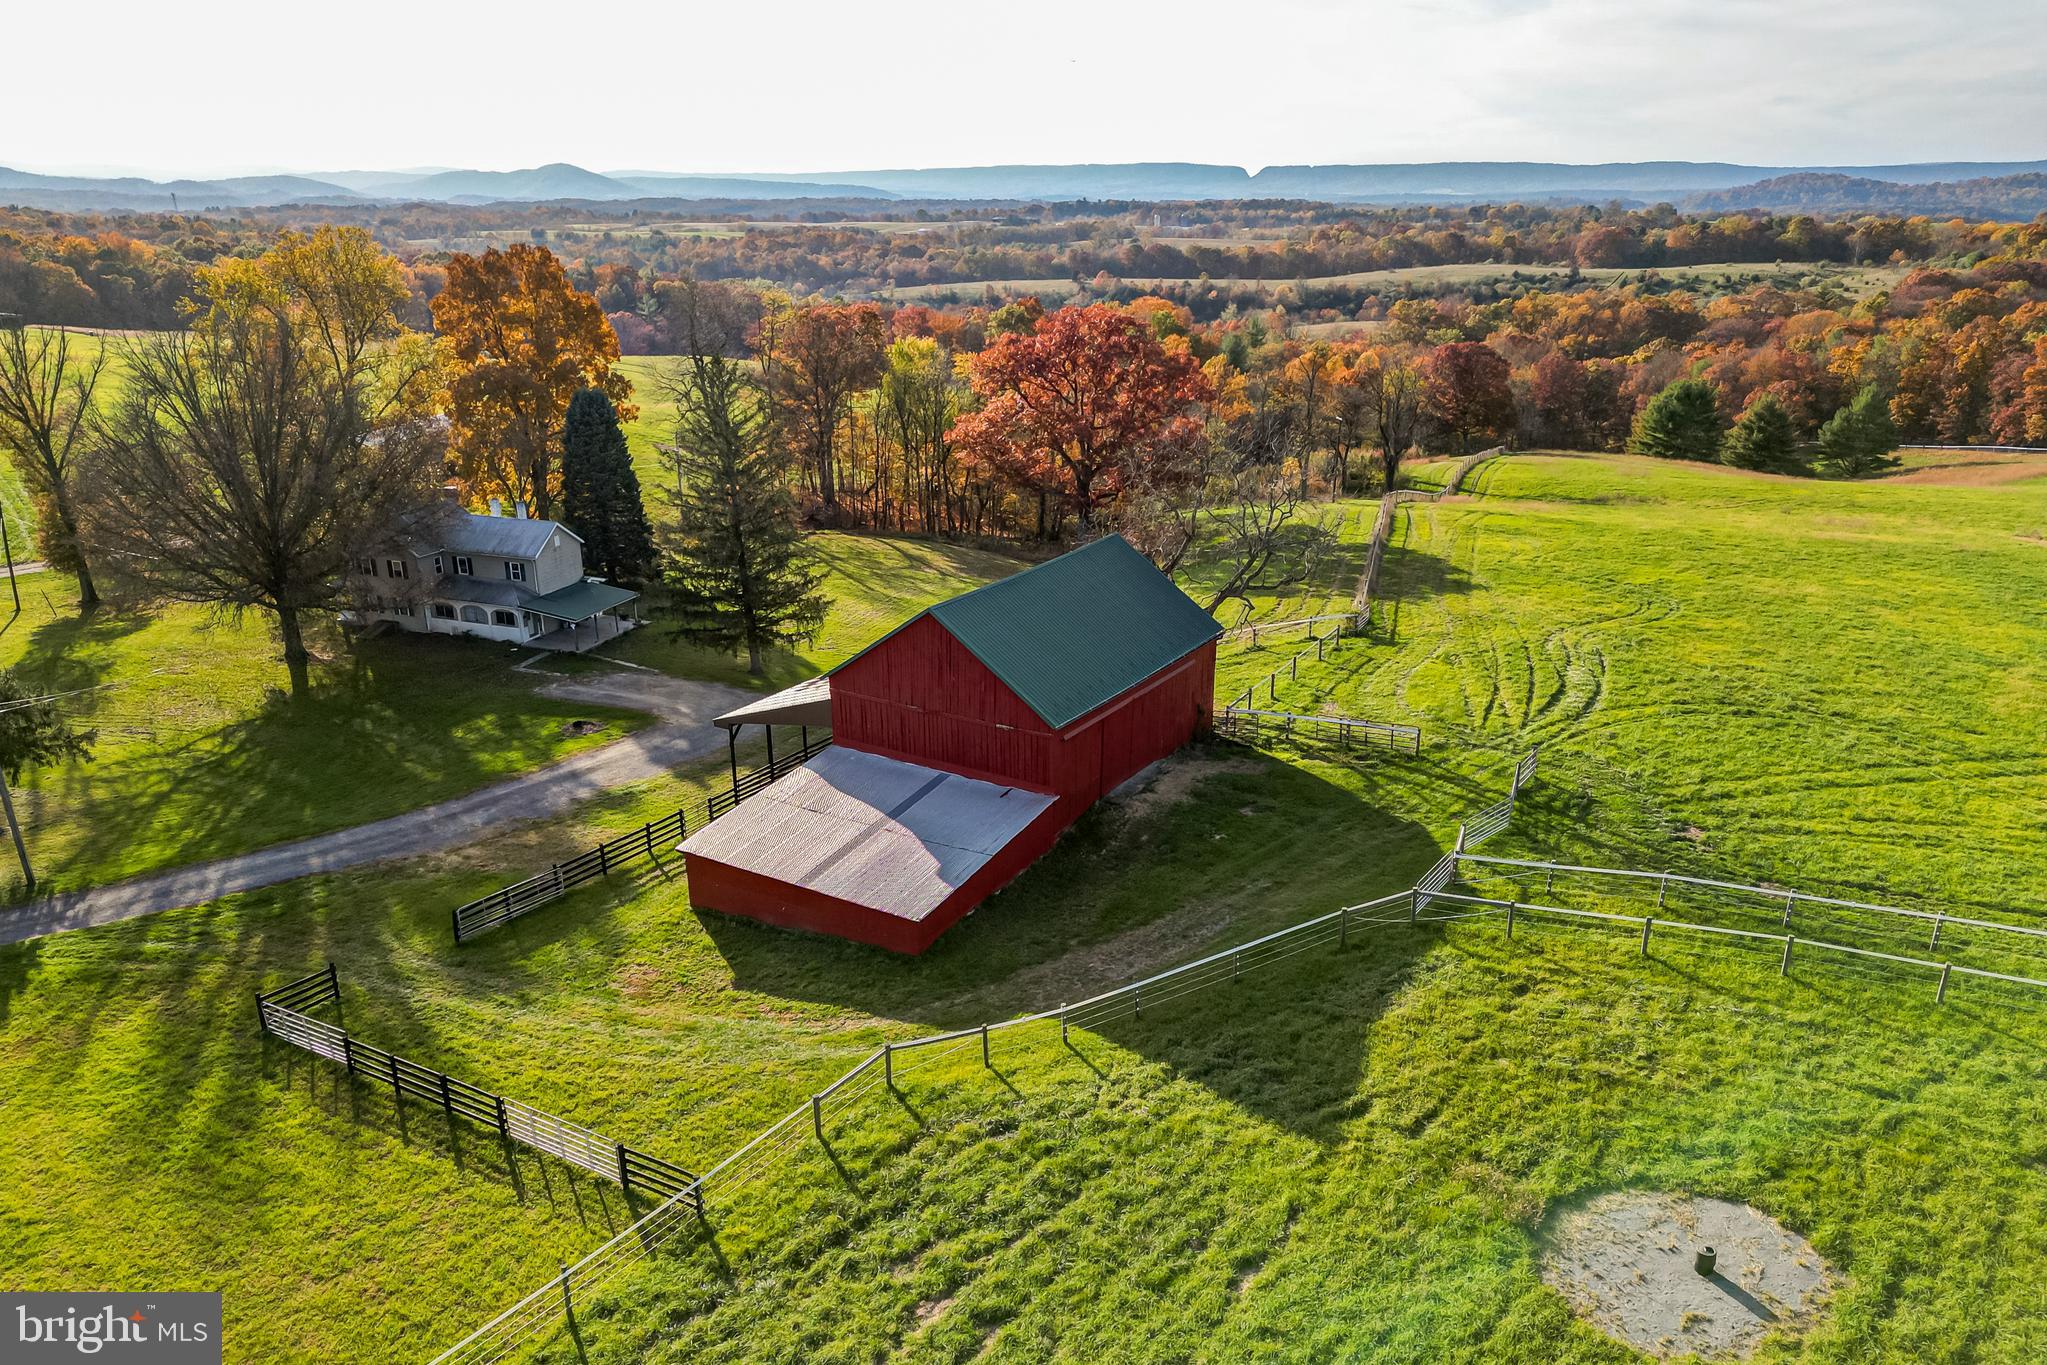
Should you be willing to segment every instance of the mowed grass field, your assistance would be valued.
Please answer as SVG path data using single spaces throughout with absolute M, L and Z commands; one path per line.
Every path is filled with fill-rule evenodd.
M 716 772 L 651 784 L 492 846 L 0 950 L 0 1253 L 26 1287 L 154 1285 L 227 1291 L 230 1359 L 376 1361 L 431 1356 L 627 1222 L 618 1192 L 443 1121 L 254 1038 L 252 991 L 337 961 L 352 1030 L 700 1170 L 885 1040 L 1053 1005 L 1331 908 L 1406 887 L 1450 842 L 1461 814 L 1501 793 L 1512 755 L 1539 740 L 1545 766 L 1496 851 L 1698 871 L 2014 915 L 2046 890 L 2040 774 L 2047 483 L 1821 485 L 1625 459 L 1522 456 L 1486 465 L 1473 497 L 1412 509 L 1387 572 L 1401 604 L 1386 633 L 1306 671 L 1281 702 L 1422 722 L 1430 744 L 1412 761 L 1199 748 L 1141 795 L 1093 811 L 1047 858 L 916 961 L 694 913 L 679 882 L 597 888 L 455 952 L 446 910 L 524 868 L 665 809 Z M 1806 1234 L 1843 1275 L 1827 1319 L 1765 1348 L 1769 1361 L 2035 1361 L 2047 1350 L 2042 1002 L 1971 985 L 1935 1008 L 1928 980 L 1729 952 L 1530 926 L 1512 944 L 1484 923 L 1380 931 L 1092 1033 L 1000 1044 L 991 1075 L 971 1047 L 835 1121 L 830 1155 L 799 1146 L 783 1174 L 715 1221 L 715 1243 L 675 1250 L 580 1308 L 581 1351 L 592 1361 L 1623 1361 L 1635 1358 L 1575 1322 L 1535 1271 L 1544 1218 L 1581 1195 L 1631 1185 L 1744 1198 Z
M 88 617 L 78 615 L 74 580 L 52 571 L 22 577 L 19 615 L 0 584 L 0 662 L 34 690 L 63 695 L 59 707 L 77 726 L 98 731 L 92 761 L 28 770 L 16 788 L 16 802 L 43 891 L 75 889 L 383 818 L 513 776 L 650 724 L 651 716 L 541 695 L 545 678 L 511 670 L 520 652 L 487 642 L 389 635 L 345 647 L 334 631 L 314 631 L 309 642 L 319 655 L 312 696 L 293 704 L 273 629 L 254 612 L 239 619 L 184 604 L 135 611 L 106 605 Z M 19 897 L 25 888 L 11 851 L 0 867 L 0 896 Z M 595 734 L 566 733 L 570 720 L 600 721 Z

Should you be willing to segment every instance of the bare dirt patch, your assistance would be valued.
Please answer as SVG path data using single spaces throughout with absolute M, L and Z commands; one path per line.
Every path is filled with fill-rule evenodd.
M 1772 1331 L 1797 1331 L 1812 1319 L 1834 1283 L 1835 1275 L 1805 1239 L 1749 1206 L 1723 1200 L 1637 1191 L 1605 1194 L 1553 1214 L 1545 1230 L 1542 1275 L 1586 1322 L 1633 1348 L 1660 1359 L 1694 1354 L 1708 1361 L 1746 1360 Z M 1718 1261 L 1713 1274 L 1701 1276 L 1694 1267 L 1697 1252 L 1712 1246 Z
M 1131 817 L 1144 817 L 1167 809 L 1188 798 L 1199 784 L 1211 777 L 1225 774 L 1255 771 L 1259 765 L 1251 759 L 1183 753 L 1154 764 L 1142 770 L 1109 794 L 1108 802 Z
M 586 719 L 575 719 L 564 724 L 561 728 L 563 735 L 578 737 L 600 733 L 608 728 L 604 722 Z

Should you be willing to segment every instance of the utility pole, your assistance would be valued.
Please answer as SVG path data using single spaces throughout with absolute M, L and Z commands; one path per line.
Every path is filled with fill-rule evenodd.
M 0 773 L 0 805 L 4 810 L 12 840 L 23 870 L 27 892 L 34 893 L 36 881 L 22 835 L 9 788 L 3 773 Z

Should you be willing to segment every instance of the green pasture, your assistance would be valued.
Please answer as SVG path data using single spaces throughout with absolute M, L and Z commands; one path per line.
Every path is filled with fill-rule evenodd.
M 701 1170 L 882 1042 L 1058 1004 L 1337 906 L 1407 887 L 1451 841 L 1461 815 L 1501 794 L 1513 755 L 1540 742 L 1544 767 L 1494 851 L 1688 871 L 2025 920 L 2047 886 L 2042 853 L 2047 480 L 1980 486 L 1795 481 L 1633 459 L 1530 455 L 1486 464 L 1468 496 L 1405 511 L 1386 573 L 1398 610 L 1280 691 L 1283 705 L 1420 722 L 1429 740 L 1416 760 L 1198 746 L 1141 793 L 1094 810 L 1045 859 L 915 961 L 694 912 L 677 879 L 598 886 L 457 951 L 447 939 L 452 905 L 705 789 L 717 767 L 615 793 L 573 814 L 454 853 L 0 949 L 0 1252 L 25 1287 L 162 1285 L 227 1293 L 230 1360 L 429 1358 L 631 1219 L 615 1188 L 523 1154 L 254 1037 L 252 991 L 337 962 L 348 1026 L 370 1039 Z M 1804 1233 L 1841 1274 L 1831 1310 L 1811 1331 L 1766 1344 L 1766 1361 L 2032 1362 L 2047 1351 L 2042 999 L 2020 988 L 1965 987 L 1936 1007 L 1925 976 L 1804 959 L 1783 978 L 1774 954 L 1663 938 L 1644 960 L 1633 935 L 1475 920 L 1447 927 L 1390 926 L 1076 1037 L 1000 1035 L 992 1074 L 971 1047 L 864 1098 L 692 1241 L 621 1277 L 544 1356 L 595 1361 L 1626 1361 L 1636 1358 L 1577 1323 L 1535 1272 L 1544 1220 L 1577 1197 L 1632 1185 L 1745 1199 Z M 913 569 L 896 542 L 845 536 L 868 556 L 841 566 L 846 642 L 1003 565 L 942 557 Z M 1258 607 L 1274 615 L 1349 595 L 1336 568 Z M 1224 676 L 1281 658 L 1291 643 L 1231 650 Z M 1635 901 L 1572 891 L 1585 906 L 1633 913 Z

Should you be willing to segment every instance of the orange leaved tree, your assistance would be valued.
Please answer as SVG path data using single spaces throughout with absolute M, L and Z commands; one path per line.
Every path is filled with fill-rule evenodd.
M 435 326 L 448 343 L 455 364 L 448 395 L 456 470 L 472 494 L 530 502 L 537 516 L 550 517 L 559 485 L 557 458 L 569 402 L 581 388 L 600 388 L 616 405 L 621 422 L 635 417 L 629 380 L 615 366 L 620 354 L 617 338 L 596 297 L 574 289 L 555 254 L 538 245 L 517 243 L 476 256 L 458 253 L 448 261 L 446 286 L 431 303 Z
M 1096 510 L 1115 496 L 1130 460 L 1163 443 L 1179 439 L 1198 422 L 1191 409 L 1211 396 L 1210 382 L 1185 348 L 1165 348 L 1144 322 L 1112 304 L 1058 310 L 1041 318 L 1030 332 L 1002 335 L 970 363 L 970 380 L 983 405 L 954 424 L 952 439 L 962 449 L 1023 487 L 1060 492 L 1073 507 L 1083 535 L 1092 528 Z

